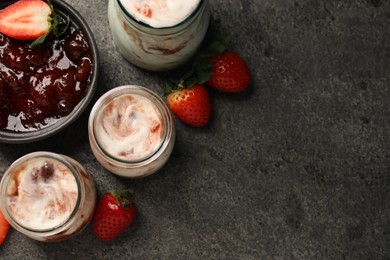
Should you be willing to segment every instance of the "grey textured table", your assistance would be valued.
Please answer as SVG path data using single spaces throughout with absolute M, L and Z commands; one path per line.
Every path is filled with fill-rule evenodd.
M 56 136 L 41 142 L 25 145 L 0 144 L 0 173 L 4 172 L 10 163 L 24 154 L 39 150 L 53 151 L 71 156 L 86 166 L 94 176 L 99 194 L 114 188 L 128 188 L 135 193 L 139 214 L 134 226 L 116 241 L 103 243 L 94 238 L 90 224 L 83 233 L 68 241 L 51 244 L 36 242 L 12 230 L 0 250 L 0 259 L 294 259 L 390 259 L 390 80 L 390 2 L 383 0 L 327 1 L 309 0 L 210 0 L 213 26 L 231 38 L 231 49 L 236 50 L 246 59 L 253 73 L 253 83 L 248 92 L 238 95 L 212 93 L 213 115 L 210 125 L 203 129 L 193 129 L 176 120 L 177 139 L 173 154 L 164 168 L 154 175 L 140 180 L 121 179 L 104 170 L 96 161 L 90 150 L 87 137 L 87 121 L 91 105 L 77 122 Z M 162 95 L 163 78 L 161 74 L 142 71 L 123 60 L 114 47 L 108 26 L 105 0 L 66 0 L 85 17 L 95 35 L 101 58 L 101 72 L 98 89 L 93 102 L 106 91 L 116 86 L 130 83 L 146 86 Z

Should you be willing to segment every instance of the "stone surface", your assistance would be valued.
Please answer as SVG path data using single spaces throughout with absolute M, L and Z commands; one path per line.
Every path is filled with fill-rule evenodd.
M 390 54 L 390 2 L 383 0 L 327 1 L 311 0 L 210 0 L 212 12 L 212 26 L 231 38 L 231 47 L 246 59 L 252 71 L 253 82 L 248 92 L 236 95 L 220 94 L 212 90 L 213 116 L 210 125 L 203 129 L 193 129 L 176 120 L 177 140 L 173 154 L 166 166 L 155 175 L 140 180 L 125 180 L 112 175 L 99 165 L 90 150 L 87 137 L 87 120 L 91 105 L 77 122 L 56 136 L 34 144 L 22 145 L 0 144 L 0 170 L 1 174 L 14 160 L 27 153 L 40 150 L 53 151 L 71 156 L 86 166 L 94 176 L 99 194 L 114 188 L 128 188 L 135 193 L 139 214 L 134 226 L 114 242 L 100 242 L 93 236 L 90 224 L 83 233 L 68 241 L 50 244 L 36 242 L 12 230 L 0 250 L 1 259 L 288 259 L 390 259 L 390 90 L 389 86 Z M 95 35 L 101 58 L 101 72 L 98 89 L 93 102 L 106 91 L 117 86 L 130 83 L 146 86 L 163 96 L 164 75 L 141 70 L 123 60 L 115 49 L 108 26 L 105 0 L 86 1 L 66 0 L 84 16 Z

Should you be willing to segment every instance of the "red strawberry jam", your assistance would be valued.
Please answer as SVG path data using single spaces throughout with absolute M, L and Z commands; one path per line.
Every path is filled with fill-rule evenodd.
M 31 42 L 12 39 L 0 33 L 0 129 L 23 132 L 36 130 L 52 124 L 62 117 L 69 115 L 84 96 L 91 80 L 92 62 L 89 46 L 81 30 L 71 27 L 66 35 L 59 38 L 51 37 L 38 47 L 34 48 L 29 47 Z

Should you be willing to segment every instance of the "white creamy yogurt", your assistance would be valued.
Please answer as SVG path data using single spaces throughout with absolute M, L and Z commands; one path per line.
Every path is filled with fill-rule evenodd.
M 119 0 L 122 5 L 126 10 L 130 14 L 138 21 L 142 22 L 151 26 L 151 27 L 158 28 L 169 27 L 174 26 L 185 20 L 189 16 L 191 15 L 198 6 L 201 0 Z
M 152 154 L 158 149 L 162 141 L 164 132 L 161 115 L 156 105 L 146 98 L 140 95 L 134 94 L 120 95 L 107 103 L 98 113 L 94 131 L 99 144 L 107 153 L 116 158 L 127 161 L 134 161 L 142 159 Z
M 75 207 L 78 196 L 78 187 L 74 176 L 66 166 L 58 161 L 46 158 L 38 158 L 27 161 L 14 172 L 7 188 L 7 203 L 8 209 L 14 218 L 22 225 L 30 229 L 43 230 L 53 228 L 63 223 L 68 219 Z
M 210 10 L 208 0 L 157 0 L 153 1 L 141 0 L 109 0 L 108 5 L 108 19 L 114 42 L 117 49 L 122 56 L 130 62 L 141 68 L 154 71 L 166 71 L 179 67 L 191 59 L 199 48 L 206 34 L 209 25 L 210 17 Z
M 163 100 L 154 92 L 144 87 L 133 85 L 125 85 L 111 89 L 98 99 L 91 111 L 88 123 L 88 132 L 91 149 L 94 155 L 101 165 L 114 174 L 128 178 L 138 178 L 150 175 L 158 171 L 168 160 L 172 152 L 175 141 L 175 129 L 173 119 L 169 109 Z

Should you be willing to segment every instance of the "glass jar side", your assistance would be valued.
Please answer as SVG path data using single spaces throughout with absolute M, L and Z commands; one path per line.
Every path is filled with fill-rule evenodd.
M 66 156 L 49 152 L 35 152 L 26 155 L 20 158 L 10 165 L 4 174 L 0 184 L 1 193 L 0 206 L 4 216 L 13 228 L 14 228 L 23 234 L 35 240 L 47 242 L 54 242 L 68 239 L 79 233 L 89 222 L 93 215 L 96 202 L 96 192 L 94 182 L 91 175 L 76 161 Z M 14 173 L 13 171 L 33 158 L 55 160 L 66 167 L 72 174 L 77 184 L 77 202 L 70 214 L 64 222 L 50 228 L 44 229 L 39 229 L 25 226 L 18 221 L 13 215 L 8 208 L 7 195 L 9 185 L 11 185 L 11 179 Z
M 110 0 L 108 6 L 108 18 L 114 42 L 119 52 L 130 62 L 137 66 L 148 70 L 157 71 L 166 71 L 177 67 L 185 63 L 193 56 L 200 46 L 206 34 L 209 25 L 210 15 L 210 10 L 208 0 L 201 1 L 200 7 L 196 9 L 196 13 L 191 15 L 188 19 L 176 26 L 165 28 L 155 28 L 139 23 L 130 17 L 121 8 L 117 0 Z
M 120 176 L 130 178 L 138 178 L 147 176 L 154 173 L 164 165 L 171 155 L 175 141 L 175 129 L 172 116 L 168 108 L 158 95 L 150 90 L 143 87 L 131 85 L 127 85 L 113 89 L 105 94 L 97 101 L 92 109 L 89 120 L 88 126 L 90 145 L 93 153 L 100 164 L 109 171 Z M 149 99 L 154 104 L 161 114 L 163 130 L 164 134 L 158 149 L 151 154 L 140 160 L 136 161 L 130 161 L 116 158 L 109 154 L 100 144 L 95 132 L 97 121 L 96 119 L 100 110 L 108 102 L 117 97 L 130 94 L 140 95 Z

